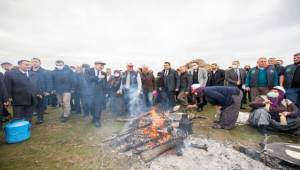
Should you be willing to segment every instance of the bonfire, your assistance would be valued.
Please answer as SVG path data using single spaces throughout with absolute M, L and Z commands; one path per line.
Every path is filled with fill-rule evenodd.
M 154 108 L 148 112 L 142 114 L 136 118 L 132 119 L 126 126 L 126 130 L 124 130 L 118 134 L 110 138 L 104 140 L 103 142 L 109 142 L 112 147 L 117 148 L 118 152 L 123 152 L 132 151 L 132 153 L 140 155 L 141 159 L 147 162 L 152 160 L 161 154 L 173 148 L 179 147 L 183 145 L 183 140 L 187 137 L 190 132 L 191 126 L 191 122 L 186 115 L 182 114 L 172 113 L 160 113 Z

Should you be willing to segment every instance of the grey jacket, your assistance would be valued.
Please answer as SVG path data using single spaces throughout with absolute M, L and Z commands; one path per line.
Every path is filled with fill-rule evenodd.
M 202 86 L 200 87 L 205 87 L 208 79 L 207 70 L 203 68 L 198 68 L 198 78 L 199 84 Z M 193 70 L 190 70 L 189 72 L 192 76 L 193 78 Z
M 227 82 L 229 87 L 230 86 L 237 86 L 238 76 L 235 70 L 233 69 L 228 69 L 230 70 L 226 70 L 225 75 L 225 79 Z M 239 67 L 240 77 L 241 84 L 245 84 L 246 75 L 246 71 L 244 69 L 240 68 Z

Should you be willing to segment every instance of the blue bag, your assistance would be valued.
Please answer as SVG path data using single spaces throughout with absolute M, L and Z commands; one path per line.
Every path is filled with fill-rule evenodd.
M 11 144 L 16 143 L 18 143 L 26 140 L 30 138 L 31 134 L 31 125 L 28 121 L 22 120 L 12 120 L 4 126 L 4 137 L 6 142 Z

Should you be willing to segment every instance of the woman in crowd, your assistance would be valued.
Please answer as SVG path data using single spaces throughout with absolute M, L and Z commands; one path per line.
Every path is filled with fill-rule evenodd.
M 109 94 L 111 98 L 110 106 L 111 112 L 115 115 L 120 115 L 124 113 L 125 109 L 124 109 L 125 107 L 122 96 L 116 92 L 120 89 L 121 81 L 121 75 L 120 71 L 116 70 L 115 70 L 112 78 L 109 83 Z
M 299 126 L 300 121 L 296 114 L 300 111 L 299 110 L 294 103 L 287 99 L 284 99 L 285 92 L 284 88 L 280 86 L 276 86 L 271 89 L 267 94 L 268 95 L 263 95 L 256 97 L 254 101 L 250 103 L 250 107 L 252 107 L 252 112 L 251 112 L 248 120 L 251 126 L 257 127 L 264 133 L 266 133 L 267 128 L 280 131 L 295 131 Z

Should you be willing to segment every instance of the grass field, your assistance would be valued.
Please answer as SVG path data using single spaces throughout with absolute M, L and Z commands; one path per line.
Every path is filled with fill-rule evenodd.
M 135 157 L 131 157 L 114 152 L 111 148 L 101 146 L 101 140 L 110 136 L 114 133 L 119 131 L 123 128 L 124 124 L 116 121 L 107 113 L 103 116 L 102 127 L 98 129 L 93 127 L 90 121 L 77 115 L 72 115 L 72 118 L 66 123 L 59 122 L 60 110 L 55 108 L 49 108 L 45 117 L 45 123 L 38 125 L 34 125 L 32 129 L 32 135 L 29 140 L 18 144 L 5 144 L 3 138 L 3 133 L 0 134 L 1 138 L 0 151 L 0 169 L 9 169 L 13 170 L 26 169 L 146 169 L 148 166 L 142 163 Z M 258 133 L 257 130 L 248 126 L 239 126 L 231 130 L 216 130 L 211 128 L 213 118 L 214 108 L 209 106 L 200 114 L 209 117 L 209 119 L 198 119 L 193 121 L 193 136 L 205 137 L 220 140 L 227 140 L 232 142 L 236 142 L 255 147 L 260 142 L 263 140 L 263 136 Z M 286 142 L 299 143 L 299 139 L 293 136 L 273 133 L 270 138 L 270 142 Z

